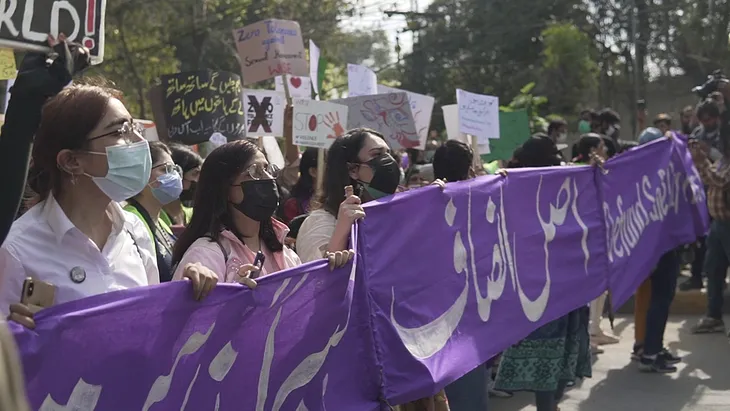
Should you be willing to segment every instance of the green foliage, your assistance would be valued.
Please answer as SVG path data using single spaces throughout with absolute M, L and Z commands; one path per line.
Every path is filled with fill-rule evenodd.
M 548 99 L 543 96 L 537 96 L 531 93 L 535 87 L 536 83 L 532 82 L 522 87 L 519 94 L 506 106 L 500 106 L 500 111 L 507 112 L 514 112 L 522 110 L 526 111 L 528 115 L 530 128 L 531 133 L 545 132 L 548 125 L 548 120 L 540 115 L 541 108 L 548 103 Z

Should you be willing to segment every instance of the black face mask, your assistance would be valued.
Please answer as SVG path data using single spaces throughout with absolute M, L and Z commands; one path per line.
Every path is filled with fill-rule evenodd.
M 394 158 L 389 154 L 384 154 L 371 160 L 367 163 L 372 169 L 374 173 L 373 177 L 370 183 L 363 183 L 366 189 L 373 198 L 379 198 L 396 193 L 401 178 L 400 169 Z
M 185 180 L 190 183 L 190 188 L 182 191 L 180 197 L 179 197 L 182 202 L 192 202 L 194 199 L 195 191 L 197 183 L 196 181 Z
M 254 220 L 259 222 L 263 222 L 271 218 L 279 205 L 279 192 L 275 180 L 269 179 L 246 181 L 241 184 L 244 197 L 243 203 L 233 205 L 240 211 L 245 215 Z

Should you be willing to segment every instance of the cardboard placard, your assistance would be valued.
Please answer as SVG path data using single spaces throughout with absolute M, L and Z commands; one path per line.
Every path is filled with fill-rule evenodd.
M 236 44 L 242 70 L 243 84 L 248 85 L 286 74 L 297 76 L 309 76 L 309 68 L 306 58 L 300 26 L 294 21 L 270 19 L 258 22 L 233 31 L 234 40 Z
M 0 49 L 0 80 L 6 80 L 15 79 L 17 75 L 17 71 L 14 53 L 13 49 Z
M 428 137 L 432 113 L 435 102 L 435 98 L 430 96 L 420 94 L 381 85 L 378 85 L 378 94 L 404 92 L 407 94 L 416 127 L 419 137 L 419 145 L 416 149 L 425 150 Z
M 244 90 L 243 95 L 246 126 L 246 137 L 249 138 L 267 136 L 283 136 L 283 130 L 284 112 L 286 105 L 286 99 L 284 93 L 270 90 Z
M 81 43 L 90 50 L 92 63 L 97 64 L 103 60 L 104 50 L 104 23 L 106 0 L 66 0 L 62 1 L 36 0 L 9 0 L 1 2 L 4 10 L 0 10 L 0 47 L 48 52 L 47 38 L 48 32 L 57 37 L 59 33 L 64 33 L 70 41 Z
M 457 89 L 457 102 L 459 109 L 460 132 L 473 135 L 477 137 L 480 144 L 487 144 L 490 139 L 497 139 L 500 137 L 499 116 L 499 102 L 498 97 L 478 94 Z
M 244 138 L 244 126 L 245 122 L 243 105 L 241 99 L 241 84 L 239 76 L 232 73 L 208 71 L 179 73 L 162 77 L 162 85 L 167 133 L 171 141 L 176 141 L 188 144 L 196 144 L 208 141 L 211 135 L 216 132 L 223 134 L 229 141 Z
M 312 84 L 309 77 L 292 76 L 286 75 L 284 76 L 279 76 L 275 78 L 275 91 L 285 93 L 284 81 L 287 81 L 291 99 L 295 99 L 304 98 L 311 99 L 312 93 Z
M 458 104 L 442 106 L 447 136 L 449 140 L 458 140 L 473 147 L 473 142 L 471 136 L 460 132 L 458 110 Z M 497 140 L 489 140 L 489 142 L 485 144 L 478 144 L 477 150 L 480 155 L 490 154 L 491 150 L 490 143 Z
M 406 93 L 393 93 L 354 97 L 331 101 L 335 103 L 345 105 L 349 107 L 347 125 L 348 129 L 363 127 L 370 128 L 383 134 L 392 150 L 397 150 L 417 147 L 420 143 L 414 120 Z
M 303 147 L 311 147 L 328 149 L 336 138 L 344 134 L 348 128 L 348 107 L 344 105 L 330 102 L 305 99 L 298 99 L 293 101 L 293 136 L 295 145 Z
M 365 96 L 378 94 L 377 76 L 375 72 L 364 66 L 352 64 L 348 64 L 348 96 L 351 97 Z

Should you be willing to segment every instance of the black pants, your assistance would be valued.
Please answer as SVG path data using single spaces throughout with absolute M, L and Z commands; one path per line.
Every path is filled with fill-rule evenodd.
M 661 258 L 657 266 L 651 276 L 651 297 L 649 307 L 647 314 L 646 331 L 644 346 L 644 353 L 647 355 L 657 355 L 663 348 L 663 339 L 670 308 L 676 291 L 677 279 L 678 273 L 680 269 L 680 262 L 679 252 L 674 250 L 664 254 Z

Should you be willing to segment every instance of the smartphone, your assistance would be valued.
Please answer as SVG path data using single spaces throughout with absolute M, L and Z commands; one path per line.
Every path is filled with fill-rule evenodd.
M 54 306 L 56 287 L 49 283 L 31 278 L 26 278 L 23 284 L 21 299 L 21 303 L 29 307 L 31 312 L 35 313 L 44 308 Z
M 254 278 L 258 277 L 262 269 L 263 265 L 265 261 L 265 256 L 262 251 L 259 250 L 256 255 L 254 260 L 253 265 L 257 267 L 257 272 L 254 274 L 253 272 L 251 277 Z

